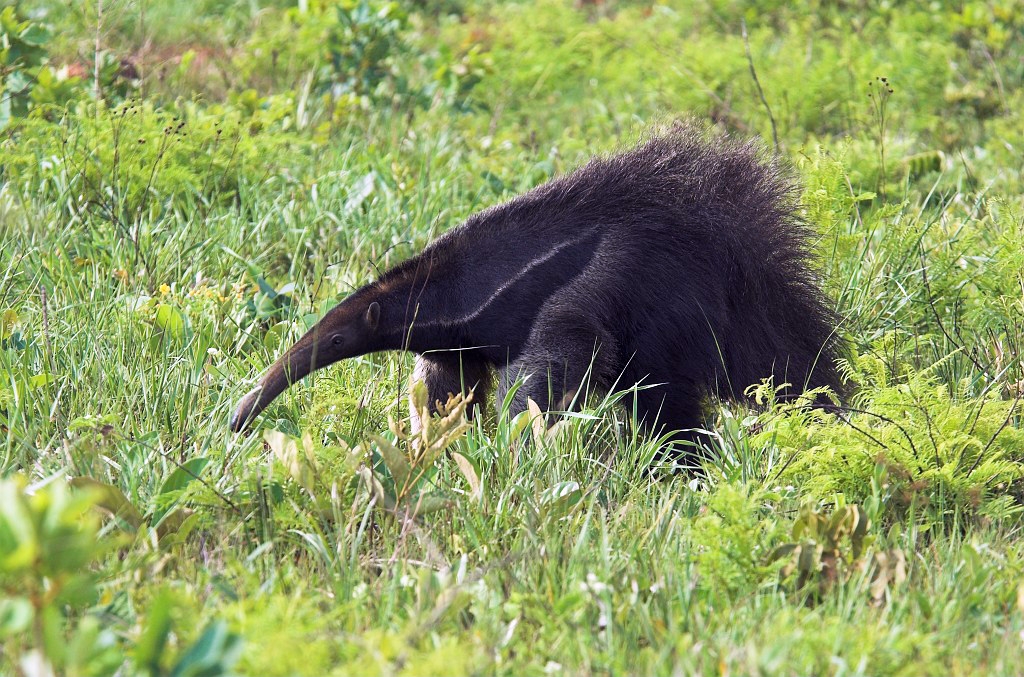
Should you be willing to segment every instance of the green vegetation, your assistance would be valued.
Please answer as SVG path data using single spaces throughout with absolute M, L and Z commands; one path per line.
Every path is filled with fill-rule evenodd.
M 1024 8 L 1018 2 L 733 2 L 383 0 L 21 1 L 0 8 L 0 478 L 0 673 L 17 675 L 456 674 L 985 675 L 1018 673 L 1024 663 L 1024 371 L 1020 358 L 1024 337 Z M 302 383 L 267 410 L 252 434 L 229 434 L 229 411 L 254 377 L 331 305 L 463 218 L 682 115 L 777 144 L 801 177 L 806 218 L 819 229 L 822 269 L 856 353 L 843 368 L 858 393 L 840 416 L 779 404 L 767 383 L 755 389 L 763 408 L 717 406 L 710 421 L 720 447 L 702 482 L 650 469 L 658 443 L 635 434 L 615 394 L 545 431 L 524 414 L 464 423 L 461 402 L 417 437 L 406 432 L 409 356 L 385 354 L 347 361 Z

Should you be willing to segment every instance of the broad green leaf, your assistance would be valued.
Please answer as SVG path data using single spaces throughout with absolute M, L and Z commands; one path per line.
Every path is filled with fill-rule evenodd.
M 176 493 L 181 491 L 190 483 L 200 477 L 203 470 L 210 461 L 205 457 L 198 457 L 187 461 L 173 471 L 169 477 L 165 480 L 157 494 L 155 507 L 151 520 L 151 525 L 157 528 L 173 507 Z
M 795 543 L 787 543 L 776 547 L 769 554 L 767 558 L 768 563 L 790 556 L 796 551 L 799 546 Z
M 476 499 L 480 498 L 482 494 L 482 488 L 480 480 L 475 468 L 469 460 L 459 452 L 452 452 L 452 457 L 455 461 L 461 472 L 466 479 L 470 487 L 472 497 Z
M 539 503 L 543 510 L 548 513 L 552 513 L 560 515 L 566 513 L 582 499 L 582 493 L 579 483 L 572 481 L 568 481 L 555 484 L 542 492 Z
M 24 493 L 25 485 L 23 479 L 17 478 L 0 481 L 0 571 L 16 571 L 28 566 L 36 557 L 40 547 L 32 514 Z
M 13 114 L 12 106 L 13 96 L 0 96 L 0 130 L 6 129 L 10 125 Z
M 200 514 L 184 508 L 178 508 L 165 515 L 156 529 L 160 545 L 163 549 L 168 549 L 177 544 L 184 542 L 199 523 L 200 519 Z
M 11 636 L 25 631 L 31 623 L 33 616 L 33 609 L 29 600 L 21 597 L 0 598 L 0 636 Z
M 153 675 L 158 675 L 162 672 L 160 664 L 171 628 L 172 595 L 165 589 L 160 591 L 148 605 L 143 631 L 135 647 L 135 661 L 138 666 Z
M 14 332 L 14 328 L 19 324 L 20 320 L 18 313 L 12 309 L 5 309 L 0 315 L 0 339 L 9 339 Z
M 291 322 L 279 322 L 268 329 L 263 339 L 264 346 L 269 352 L 274 353 L 283 345 L 292 326 Z
M 163 495 L 183 489 L 190 483 L 200 477 L 203 470 L 209 462 L 209 459 L 205 457 L 198 457 L 189 460 L 177 467 L 164 482 L 159 490 L 158 495 Z
M 396 490 L 398 493 L 407 488 L 407 484 L 412 471 L 410 464 L 403 453 L 389 441 L 382 437 L 374 434 L 371 438 L 377 445 L 386 466 L 394 479 Z
M 41 46 L 50 40 L 51 36 L 50 31 L 42 24 L 31 21 L 18 38 L 27 45 L 36 46 Z
M 313 313 L 309 313 L 303 315 L 301 319 L 303 328 L 307 331 L 313 327 L 320 320 L 320 315 Z
M 241 656 L 243 645 L 241 637 L 229 631 L 226 622 L 217 620 L 210 623 L 203 633 L 178 661 L 171 671 L 171 677 L 213 677 L 217 675 L 226 675 Z
M 92 490 L 96 498 L 97 506 L 122 519 L 136 529 L 140 528 L 144 521 L 142 514 L 131 502 L 118 487 L 100 481 L 90 477 L 82 476 L 70 479 L 71 486 L 80 489 Z
M 514 417 L 509 427 L 509 440 L 513 442 L 517 441 L 522 433 L 530 424 L 532 417 L 531 411 L 522 411 Z
M 265 430 L 263 436 L 265 441 L 279 462 L 283 465 L 290 476 L 308 491 L 312 493 L 314 486 L 316 470 L 313 460 L 312 441 L 307 433 L 303 438 L 303 453 L 300 453 L 298 441 L 282 432 L 275 430 Z
M 185 320 L 180 310 L 171 305 L 161 303 L 156 306 L 156 311 L 154 319 L 155 325 L 162 331 L 177 339 L 184 335 L 185 327 Z
M 35 389 L 45 386 L 53 382 L 55 378 L 52 374 L 46 373 L 41 373 L 29 377 L 27 382 L 30 388 Z
M 273 300 L 278 296 L 278 292 L 261 276 L 257 276 L 256 281 L 260 290 L 268 299 Z
M 421 494 L 406 501 L 411 516 L 421 516 L 449 508 L 452 505 L 450 500 L 442 496 L 430 494 Z
M 39 614 L 42 621 L 40 625 L 42 630 L 43 648 L 46 658 L 57 667 L 64 665 L 67 648 L 67 644 L 63 630 L 63 615 L 56 605 L 49 605 L 42 608 Z
M 275 302 L 274 298 L 262 292 L 257 294 L 254 302 L 254 306 L 257 316 L 263 318 L 270 317 L 278 312 L 278 306 Z
M 12 94 L 20 94 L 32 86 L 34 80 L 23 70 L 15 70 L 8 75 L 4 84 L 6 89 L 5 96 L 9 96 Z

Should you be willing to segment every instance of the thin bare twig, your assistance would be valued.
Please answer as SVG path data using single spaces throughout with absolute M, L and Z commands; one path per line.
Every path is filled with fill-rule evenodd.
M 779 153 L 779 143 L 776 122 L 773 115 L 756 72 L 752 56 L 745 19 L 741 19 L 741 26 L 746 56 L 752 78 L 761 101 L 765 109 L 771 125 L 774 148 L 775 152 Z
M 94 48 L 94 96 L 97 103 L 101 100 L 102 94 L 100 82 L 101 60 L 101 38 L 103 15 L 103 0 L 97 0 L 97 15 Z M 99 113 L 101 107 L 97 106 L 97 116 Z
M 991 376 L 988 369 L 980 363 L 971 350 L 965 345 L 957 341 L 947 330 L 935 305 L 927 273 L 927 265 L 925 265 L 922 251 L 922 264 L 921 268 L 922 280 L 925 291 L 927 302 L 939 328 L 948 341 L 965 355 L 981 373 L 987 376 Z
M 39 290 L 40 291 L 43 329 L 43 334 L 47 365 L 46 372 L 51 375 L 56 371 L 54 363 L 52 345 L 50 337 L 48 302 L 48 296 L 47 291 L 44 285 L 40 285 Z M 60 389 L 54 395 L 53 406 L 52 413 L 60 428 L 64 427 L 59 411 L 58 403 L 60 396 Z
M 45 286 L 40 285 L 39 292 L 40 290 L 42 317 L 44 342 L 49 371 L 53 373 L 53 353 L 50 338 L 48 311 L 48 295 Z
M 919 458 L 918 451 L 906 429 L 894 420 L 888 417 L 869 410 L 864 410 L 843 405 L 829 404 L 819 405 L 821 409 L 838 415 L 842 412 L 857 413 L 872 416 L 892 425 L 898 429 L 906 439 L 915 458 Z M 853 426 L 844 418 L 840 416 L 841 419 L 856 430 L 858 429 Z M 888 448 L 886 445 L 874 440 L 884 448 Z M 858 430 L 872 439 L 874 438 Z
M 968 477 L 975 471 L 990 448 L 998 437 L 1008 426 L 1011 421 L 1024 392 L 1022 392 L 1017 395 L 1012 404 L 1004 421 L 998 430 L 994 433 L 992 437 L 980 453 L 968 473 Z
M 158 454 L 165 460 L 171 463 L 179 470 L 185 473 L 208 489 L 229 507 L 239 515 L 243 514 L 242 509 L 234 502 L 212 484 L 201 476 L 201 472 L 199 473 L 194 472 L 183 463 L 174 458 L 172 454 L 164 451 L 156 446 L 134 436 L 129 437 L 116 430 L 111 433 L 121 440 L 142 446 Z

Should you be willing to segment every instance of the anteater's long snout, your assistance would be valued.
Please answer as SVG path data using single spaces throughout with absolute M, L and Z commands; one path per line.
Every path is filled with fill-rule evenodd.
M 367 325 L 372 318 L 374 328 L 379 317 L 380 308 L 376 302 L 371 303 L 368 310 L 360 308 L 353 310 L 351 300 L 346 300 L 331 310 L 270 366 L 258 381 L 258 385 L 241 398 L 229 423 L 230 428 L 237 433 L 247 428 L 256 417 L 287 389 L 314 371 L 345 358 L 360 355 L 377 348 L 371 346 L 369 350 L 365 347 L 365 341 L 351 340 L 354 333 L 353 323 L 365 318 Z
M 332 363 L 328 360 L 317 361 L 316 352 L 317 346 L 315 341 L 317 328 L 314 329 L 293 346 L 272 365 L 268 369 L 260 379 L 258 385 L 241 398 L 230 421 L 230 428 L 235 432 L 242 431 L 285 390 L 317 368 Z
M 261 385 L 248 392 L 239 402 L 229 424 L 232 432 L 242 432 L 249 424 L 265 407 L 268 402 L 261 402 L 261 395 L 265 389 Z

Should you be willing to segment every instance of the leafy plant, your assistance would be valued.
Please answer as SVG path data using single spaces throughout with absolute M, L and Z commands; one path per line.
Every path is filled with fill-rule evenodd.
M 991 392 L 976 400 L 963 402 L 926 372 L 916 372 L 904 364 L 897 375 L 882 357 L 884 348 L 872 354 L 859 356 L 849 367 L 860 383 L 860 395 L 849 412 L 838 406 L 833 414 L 811 412 L 787 405 L 765 413 L 755 443 L 779 445 L 785 459 L 777 479 L 800 484 L 822 498 L 838 493 L 853 501 L 863 501 L 871 488 L 871 478 L 880 466 L 884 471 L 889 507 L 901 512 L 916 505 L 935 504 L 942 512 L 991 517 L 1017 515 L 1024 509 L 1017 498 L 1018 486 L 1024 479 L 1023 432 L 1011 423 L 1020 415 L 1020 398 L 1005 400 Z
M 861 559 L 872 540 L 869 534 L 869 521 L 858 505 L 837 505 L 830 515 L 823 512 L 815 505 L 808 503 L 802 506 L 792 528 L 791 536 L 794 541 L 777 546 L 768 556 L 768 562 L 784 561 L 779 573 L 780 583 L 784 583 L 795 574 L 794 589 L 800 593 L 810 583 L 815 583 L 815 588 L 811 593 L 811 599 L 819 599 L 837 583 L 849 577 L 852 567 Z
M 70 484 L 76 488 L 93 491 L 97 506 L 132 532 L 148 533 L 151 528 L 164 548 L 184 542 L 197 526 L 198 518 L 192 511 L 181 506 L 180 499 L 189 485 L 200 478 L 210 459 L 199 457 L 190 459 L 179 466 L 163 481 L 147 507 L 140 509 L 115 485 L 84 476 L 73 478 Z M 74 431 L 76 421 L 70 426 Z
M 136 645 L 133 657 L 135 664 L 140 672 L 155 677 L 196 677 L 230 675 L 233 667 L 241 657 L 244 646 L 241 637 L 231 632 L 224 621 L 214 621 L 207 625 L 192 644 L 180 651 L 176 659 L 168 660 L 165 655 L 168 651 L 169 640 L 173 627 L 172 612 L 174 605 L 174 596 L 164 589 L 151 602 L 147 611 L 146 626 Z
M 0 480 L 0 585 L 5 593 L 0 605 L 0 636 L 4 637 L 5 657 L 24 674 L 112 674 L 122 659 L 113 632 L 92 615 L 78 616 L 98 600 L 97 575 L 90 569 L 114 542 L 97 538 L 99 521 L 91 510 L 97 497 L 89 491 L 70 491 L 64 483 L 57 481 L 29 488 L 23 476 Z
M 272 286 L 261 275 L 256 275 L 257 290 L 252 297 L 247 300 L 245 307 L 253 321 L 264 322 L 279 320 L 285 317 L 292 302 L 292 297 L 295 287 L 294 283 L 288 283 L 277 289 Z M 281 340 L 280 334 L 287 325 L 278 322 L 272 326 L 268 334 L 276 339 L 275 343 L 279 344 Z M 267 348 L 274 348 L 278 346 L 268 344 Z
M 374 474 L 364 471 L 364 480 L 373 487 L 374 493 L 387 509 L 409 518 L 439 510 L 447 506 L 447 500 L 426 491 L 425 486 L 435 470 L 435 463 L 470 427 L 466 417 L 466 410 L 471 400 L 471 395 L 457 394 L 439 406 L 437 419 L 432 416 L 425 384 L 421 380 L 412 384 L 409 396 L 409 405 L 422 427 L 416 432 L 410 432 L 405 422 L 389 417 L 389 426 L 395 441 L 379 435 L 370 436 L 388 475 Z M 479 479 L 468 460 L 456 452 L 452 453 L 475 494 L 479 492 Z
M 16 310 L 9 308 L 0 313 L 0 349 L 6 350 L 11 349 L 21 351 L 25 350 L 27 344 L 19 329 L 21 322 L 20 318 Z
M 451 398 L 438 409 L 439 416 L 432 417 L 425 385 L 420 381 L 412 384 L 409 395 L 409 405 L 422 426 L 416 433 L 410 432 L 408 421 L 388 418 L 393 439 L 374 434 L 368 440 L 353 447 L 341 442 L 340 454 L 345 458 L 360 459 L 370 452 L 381 467 L 363 466 L 358 473 L 384 509 L 408 519 L 434 512 L 448 506 L 448 499 L 425 490 L 435 472 L 437 460 L 470 428 L 465 412 L 471 398 L 460 394 Z M 324 497 L 331 487 L 323 485 L 324 477 L 317 464 L 317 455 L 312 438 L 306 433 L 299 441 L 278 431 L 267 430 L 263 438 L 290 476 L 314 498 Z M 456 452 L 451 452 L 474 493 L 479 495 L 480 483 L 475 470 L 466 458 Z
M 385 84 L 392 88 L 400 85 L 396 64 L 406 46 L 402 35 L 407 19 L 398 2 L 379 2 L 368 0 L 358 0 L 354 2 L 337 3 L 334 8 L 337 19 L 336 27 L 329 33 L 326 46 L 332 72 L 329 85 L 335 95 L 351 93 L 357 96 L 377 96 L 380 87 Z
M 9 5 L 0 9 L 0 130 L 4 130 L 17 118 L 24 118 L 32 107 L 40 103 L 65 104 L 77 94 L 79 79 L 72 77 L 63 79 L 48 66 L 49 54 L 47 46 L 52 36 L 48 27 L 42 23 L 25 18 L 16 6 Z
M 750 586 L 752 582 L 756 585 L 765 580 L 770 572 L 765 562 L 765 556 L 775 539 L 780 526 L 777 520 L 773 518 L 767 504 L 770 497 L 754 484 L 720 484 L 708 497 L 707 506 L 694 524 L 691 537 L 697 549 L 697 560 L 704 584 L 715 595 L 721 595 L 728 599 Z

